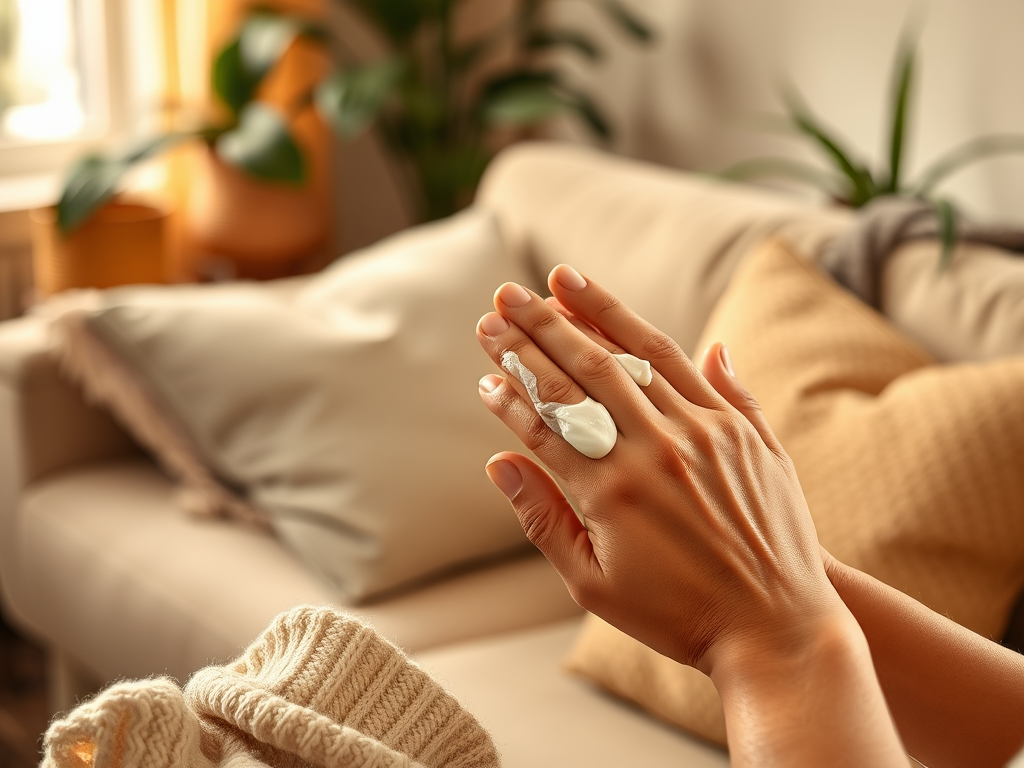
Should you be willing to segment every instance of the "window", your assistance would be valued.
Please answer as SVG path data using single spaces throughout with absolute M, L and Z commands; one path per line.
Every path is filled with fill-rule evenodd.
M 167 0 L 0 0 L 0 186 L 14 187 L 15 193 L 0 191 L 0 210 L 25 194 L 26 206 L 53 201 L 64 170 L 89 149 L 123 147 L 127 140 L 156 130 L 153 121 L 158 120 L 163 72 L 159 10 Z
M 104 64 L 99 46 L 87 44 L 97 39 L 95 12 L 92 19 L 83 4 L 67 0 L 0 0 L 0 138 L 6 143 L 31 143 L 54 140 L 65 140 L 103 131 L 106 114 L 104 94 L 95 86 L 104 82 L 98 66 Z M 91 3 L 93 10 L 103 7 L 97 3 Z

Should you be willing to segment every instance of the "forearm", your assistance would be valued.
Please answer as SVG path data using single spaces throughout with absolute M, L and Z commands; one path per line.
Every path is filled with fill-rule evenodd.
M 868 643 L 881 686 L 901 736 L 911 755 L 932 768 L 969 766 L 1001 768 L 1024 744 L 1024 657 L 970 631 L 931 610 L 906 595 L 861 572 L 834 562 L 827 569 L 835 588 L 861 626 Z
M 736 768 L 743 766 L 804 766 L 817 765 L 886 768 L 890 766 L 905 768 L 910 762 L 893 725 L 875 674 L 868 646 L 854 619 L 847 614 L 831 622 L 786 653 L 767 652 L 757 644 L 717 661 L 711 675 L 720 691 L 725 711 L 732 765 Z

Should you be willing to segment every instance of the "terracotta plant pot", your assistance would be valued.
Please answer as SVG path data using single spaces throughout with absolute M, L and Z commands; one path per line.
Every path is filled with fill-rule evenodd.
M 261 279 L 280 277 L 303 271 L 303 264 L 323 252 L 330 235 L 330 226 L 318 190 L 311 184 L 300 186 L 254 180 L 241 171 L 220 161 L 213 152 L 204 151 L 197 165 L 190 190 L 187 219 L 188 239 L 197 272 L 204 277 L 247 277 Z
M 166 226 L 169 215 L 167 211 L 147 204 L 116 201 L 103 206 L 87 223 L 66 238 L 56 228 L 56 210 L 52 206 L 30 211 L 33 249 L 33 264 L 37 291 L 43 297 L 72 288 L 103 288 L 132 283 L 165 283 Z

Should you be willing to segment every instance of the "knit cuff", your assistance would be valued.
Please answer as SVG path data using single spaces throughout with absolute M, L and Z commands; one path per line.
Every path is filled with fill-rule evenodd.
M 282 614 L 235 662 L 202 670 L 190 680 L 184 691 L 187 703 L 205 722 L 220 721 L 273 750 L 291 754 L 318 765 L 422 765 L 428 768 L 486 768 L 500 763 L 490 736 L 458 702 L 404 653 L 358 620 L 336 609 L 304 606 Z

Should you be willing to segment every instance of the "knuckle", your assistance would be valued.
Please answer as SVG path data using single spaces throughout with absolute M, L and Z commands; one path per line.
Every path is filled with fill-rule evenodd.
M 606 294 L 601 299 L 596 309 L 596 316 L 599 318 L 610 312 L 614 313 L 621 308 L 622 302 L 617 298 L 610 294 Z
M 608 351 L 601 348 L 590 348 L 581 353 L 577 361 L 578 369 L 581 377 L 589 381 L 601 382 L 614 379 L 619 373 L 620 367 Z
M 659 474 L 669 477 L 683 477 L 689 474 L 689 469 L 698 458 L 699 451 L 698 446 L 688 440 L 677 439 L 667 436 L 661 436 L 655 444 L 655 466 Z
M 533 348 L 533 343 L 529 338 L 523 337 L 514 340 L 505 347 L 504 351 L 514 353 L 521 358 L 525 350 Z
M 545 504 L 535 501 L 531 501 L 517 508 L 517 512 L 521 526 L 530 542 L 534 544 L 537 548 L 546 553 L 551 542 L 552 534 L 549 511 Z
M 569 403 L 575 391 L 575 383 L 560 372 L 548 372 L 538 376 L 538 392 L 541 400 L 548 402 Z
M 643 358 L 650 360 L 680 359 L 686 357 L 678 343 L 670 337 L 664 334 L 655 332 L 647 335 L 642 339 L 640 350 Z
M 744 388 L 740 387 L 737 391 L 736 396 L 738 408 L 739 410 L 758 413 L 761 412 L 761 407 L 757 400 Z
M 534 452 L 539 452 L 549 445 L 554 435 L 550 428 L 547 426 L 539 416 L 534 415 L 526 424 L 523 432 L 522 439 L 525 446 L 530 450 Z
M 540 314 L 530 322 L 529 333 L 531 334 L 544 335 L 551 331 L 564 320 L 561 315 L 553 310 Z

